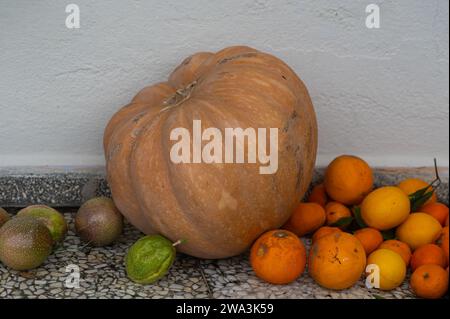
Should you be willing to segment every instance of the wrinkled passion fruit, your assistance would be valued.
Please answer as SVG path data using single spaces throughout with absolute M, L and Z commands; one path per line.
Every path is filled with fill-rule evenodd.
M 41 265 L 51 253 L 53 246 L 53 241 L 50 232 L 46 226 L 36 218 L 28 216 L 16 216 L 4 224 L 0 229 L 0 261 L 7 266 L 12 269 L 21 271 L 35 268 Z
M 139 239 L 136 243 L 131 246 L 126 255 L 125 260 L 126 271 L 129 278 L 136 283 L 145 284 L 150 284 L 162 278 L 168 271 L 175 259 L 176 254 L 176 250 L 172 242 L 160 235 L 149 235 Z
M 98 197 L 90 200 L 83 204 L 78 211 L 75 217 L 75 225 L 76 231 L 82 240 L 97 247 L 109 245 L 119 238 L 123 229 L 123 217 L 110 198 L 102 197 Z

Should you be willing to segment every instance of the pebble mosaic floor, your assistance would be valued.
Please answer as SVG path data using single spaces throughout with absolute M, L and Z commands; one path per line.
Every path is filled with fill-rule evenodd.
M 148 298 L 156 299 L 163 298 L 373 298 L 414 298 L 406 283 L 391 292 L 382 292 L 365 288 L 363 280 L 350 289 L 338 292 L 321 288 L 305 273 L 294 283 L 280 286 L 267 284 L 256 277 L 249 264 L 247 255 L 221 260 L 202 260 L 179 254 L 168 275 L 155 284 L 146 286 L 133 283 L 126 276 L 123 261 L 126 251 L 142 234 L 130 225 L 126 225 L 124 233 L 118 242 L 108 247 L 96 248 L 85 245 L 73 231 L 73 217 L 75 209 L 65 209 L 65 217 L 69 224 L 70 230 L 64 242 L 48 259 L 42 266 L 37 269 L 25 272 L 11 271 L 0 264 L 0 298 L 30 298 L 34 299 L 61 298 Z M 73 287 L 73 265 L 78 267 L 80 276 L 79 288 Z M 309 246 L 309 239 L 303 239 L 306 245 Z
M 223 260 L 201 260 L 180 254 L 167 276 L 153 285 L 145 286 L 133 283 L 126 276 L 123 260 L 127 250 L 142 234 L 133 227 L 127 224 L 121 237 L 116 243 L 108 247 L 96 248 L 85 245 L 74 232 L 73 217 L 77 208 L 60 209 L 64 214 L 70 229 L 64 242 L 48 259 L 42 266 L 34 270 L 25 272 L 11 271 L 0 264 L 0 298 L 27 298 L 38 299 L 61 298 L 144 298 L 158 299 L 166 298 L 317 298 L 345 299 L 350 298 L 416 298 L 409 289 L 407 280 L 395 290 L 387 292 L 366 288 L 362 278 L 353 288 L 343 291 L 333 291 L 322 288 L 313 282 L 306 272 L 296 281 L 288 285 L 270 285 L 257 278 L 250 267 L 247 254 Z M 393 174 L 378 174 L 375 181 L 379 185 L 389 185 L 405 175 L 396 173 L 393 180 Z M 440 187 L 439 196 L 440 200 L 448 204 L 448 172 L 445 183 Z M 73 287 L 74 274 L 71 267 L 79 268 L 79 287 Z M 8 208 L 9 212 L 14 214 L 18 209 Z M 305 245 L 309 248 L 309 239 L 304 238 Z

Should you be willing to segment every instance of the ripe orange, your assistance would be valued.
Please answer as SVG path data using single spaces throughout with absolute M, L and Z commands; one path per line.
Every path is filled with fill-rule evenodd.
M 282 228 L 286 229 L 292 232 L 298 236 L 302 236 L 315 231 L 325 223 L 326 217 L 325 211 L 322 206 L 316 203 L 300 203 L 299 205 L 285 225 Z
M 372 252 L 378 248 L 383 241 L 383 237 L 381 233 L 377 229 L 371 228 L 364 228 L 357 230 L 354 234 L 354 235 L 362 244 L 365 250 L 366 254 L 367 255 L 368 255 Z
M 438 240 L 438 243 L 440 247 L 444 252 L 446 256 L 447 260 L 447 263 L 449 263 L 449 226 L 447 226 L 443 228 Z
M 256 240 L 251 249 L 250 256 L 250 262 L 253 269 L 258 277 L 270 283 L 277 284 L 286 284 L 295 280 L 303 273 L 306 263 L 306 251 L 305 247 L 299 238 L 294 234 L 285 230 L 275 230 L 264 233 Z
M 448 290 L 448 286 L 449 276 L 448 272 L 441 267 L 437 265 L 431 264 L 426 264 L 428 265 L 423 265 L 417 268 L 413 273 L 410 280 L 410 284 L 411 288 L 416 295 L 423 298 L 432 299 L 437 299 L 443 297 Z
M 352 216 L 351 211 L 344 205 L 338 202 L 330 202 L 326 205 L 325 209 L 326 215 L 326 221 L 327 225 L 332 225 L 339 221 L 340 219 Z M 343 228 L 345 227 L 340 227 Z
M 397 185 L 405 194 L 409 196 L 417 191 L 426 187 L 430 184 L 418 178 L 409 178 L 402 181 Z M 431 197 L 425 204 L 437 202 L 437 197 L 435 192 L 433 192 L 433 194 Z M 431 185 L 428 189 L 430 191 L 434 191 Z
M 312 243 L 316 242 L 319 239 L 325 236 L 326 235 L 341 232 L 343 231 L 340 228 L 336 227 L 322 226 L 324 227 L 321 227 L 316 231 L 312 237 Z
M 449 215 L 449 209 L 445 204 L 437 202 L 433 203 L 430 203 L 426 204 L 420 208 L 420 212 L 426 213 L 432 216 L 438 220 L 442 226 L 445 226 L 447 220 Z
M 366 261 L 366 257 L 362 243 L 352 235 L 344 232 L 336 232 L 338 233 L 329 234 L 317 240 L 312 246 L 309 253 L 309 274 L 318 284 L 326 288 L 339 290 L 348 288 L 354 285 L 360 278 L 365 269 Z
M 326 169 L 324 182 L 327 194 L 334 200 L 347 205 L 359 204 L 363 199 L 373 188 L 373 174 L 371 169 L 365 161 L 359 157 L 347 155 L 341 155 L 333 160 Z
M 435 264 L 444 268 L 447 266 L 447 259 L 443 250 L 438 246 L 434 244 L 426 244 L 417 248 L 414 252 L 411 259 L 411 267 L 412 271 L 416 270 L 420 266 L 427 264 Z
M 387 240 L 387 241 L 382 242 L 378 249 L 388 249 L 393 251 L 399 254 L 402 258 L 407 266 L 409 265 L 411 257 L 411 250 L 409 246 L 405 243 L 402 242 L 398 240 Z
M 313 187 L 309 196 L 308 197 L 307 202 L 313 202 L 318 204 L 322 206 L 323 208 L 327 204 L 328 200 L 324 184 L 322 183 Z

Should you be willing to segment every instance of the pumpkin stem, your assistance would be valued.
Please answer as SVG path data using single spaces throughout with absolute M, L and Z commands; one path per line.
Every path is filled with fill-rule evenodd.
M 172 107 L 178 105 L 182 103 L 189 98 L 193 90 L 197 84 L 196 80 L 188 84 L 185 88 L 179 89 L 177 90 L 174 95 L 173 95 L 164 102 L 164 104 L 169 106 Z

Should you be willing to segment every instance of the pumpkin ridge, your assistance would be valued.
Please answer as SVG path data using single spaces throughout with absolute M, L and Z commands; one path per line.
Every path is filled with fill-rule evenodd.
M 161 82 L 154 85 L 148 86 L 141 90 L 135 96 L 130 103 L 121 108 L 118 112 L 115 113 L 108 123 L 105 129 L 104 134 L 103 145 L 106 153 L 109 141 L 113 131 L 118 127 L 119 127 L 131 117 L 143 110 L 147 109 L 150 104 L 156 99 L 163 96 L 168 95 L 169 90 L 175 90 L 169 86 L 167 82 Z M 137 106 L 137 110 L 134 109 L 133 106 Z
M 146 125 L 154 119 L 157 114 L 157 110 L 160 104 L 160 100 L 164 99 L 164 94 L 155 94 L 153 97 L 153 103 L 148 103 L 144 105 L 145 109 L 139 114 L 131 114 L 122 120 L 122 124 L 117 125 L 110 139 L 110 144 L 116 146 L 120 145 L 118 153 L 118 158 L 111 158 L 107 163 L 107 177 L 110 184 L 112 194 L 119 209 L 133 224 L 141 224 L 144 216 L 139 208 L 134 191 L 130 182 L 130 174 L 128 165 L 122 165 L 121 163 L 130 161 L 131 153 L 134 148 L 135 141 L 139 134 Z M 144 227 L 139 228 L 145 232 L 153 232 L 151 224 L 148 224 Z M 149 87 L 149 89 L 154 89 L 154 87 Z
M 176 232 L 172 225 L 174 218 L 178 223 L 182 220 L 186 227 L 191 227 L 198 226 L 191 218 L 189 214 L 185 214 L 175 213 L 176 217 L 170 218 L 166 220 L 157 214 L 154 213 L 154 209 L 148 206 L 146 201 L 138 199 L 141 204 L 145 207 L 149 217 L 148 221 L 159 228 L 160 233 L 172 240 L 176 237 L 181 238 L 187 238 L 187 243 L 181 246 L 184 250 L 194 238 Z M 172 196 L 170 202 L 177 208 L 177 211 L 182 212 L 177 193 L 173 186 L 172 180 L 167 175 L 166 179 L 169 184 L 165 187 L 165 191 Z M 200 239 L 203 244 L 209 246 L 212 250 L 214 246 L 214 241 L 210 236 L 206 236 L 209 232 L 197 231 L 195 234 L 197 242 Z M 162 160 L 158 162 L 167 168 L 167 162 Z M 169 170 L 161 169 L 162 174 L 166 176 Z M 135 187 L 133 182 L 133 186 L 138 194 L 142 193 L 140 189 Z M 131 171 L 136 175 L 136 171 L 131 166 Z M 161 121 L 159 125 L 164 125 L 167 121 Z M 169 116 L 169 113 L 164 113 L 164 116 Z M 160 140 L 159 145 L 161 145 L 162 140 Z M 149 132 L 143 132 L 144 135 Z M 136 177 L 134 175 L 133 180 L 134 181 Z M 142 142 L 145 142 L 143 138 Z M 142 198 L 146 198 L 144 195 Z
M 181 117 L 185 125 L 181 124 L 178 126 L 190 128 L 193 119 L 186 117 L 185 110 L 180 108 L 170 114 L 163 125 L 161 137 L 161 143 L 162 147 L 165 151 L 163 151 L 165 159 L 164 164 L 167 170 L 168 180 L 172 190 L 174 191 L 174 197 L 179 207 L 185 207 L 187 213 L 184 215 L 186 222 L 201 228 L 197 233 L 203 240 L 213 246 L 217 245 L 214 236 L 208 234 L 208 232 L 203 230 L 211 226 L 211 216 L 204 216 L 207 218 L 194 218 L 196 210 L 195 198 L 193 199 L 195 204 L 190 204 L 191 198 L 183 198 L 179 197 L 184 193 L 174 182 L 179 180 L 177 174 L 173 169 L 174 167 L 168 155 L 170 147 L 167 137 L 170 131 L 168 124 L 170 121 L 169 117 L 176 116 Z M 198 110 L 203 113 L 202 115 L 202 121 L 211 117 L 205 111 L 203 107 Z M 171 224 L 169 223 L 165 225 L 169 229 L 171 228 Z M 188 209 L 189 205 L 193 208 Z M 177 123 L 180 123 L 180 119 Z M 210 122 L 214 122 L 211 119 Z M 178 216 L 182 218 L 183 216 Z M 189 244 L 188 240 L 187 244 Z
M 132 117 L 127 121 L 128 125 L 125 125 L 117 129 L 112 137 L 112 143 L 118 138 L 121 142 L 121 153 L 116 154 L 117 158 L 112 158 L 108 161 L 107 170 L 107 176 L 111 186 L 111 190 L 116 203 L 121 212 L 126 214 L 129 220 L 134 223 L 138 220 L 142 220 L 142 214 L 140 211 L 130 180 L 129 166 L 120 164 L 123 162 L 128 162 L 131 157 L 131 153 L 134 148 L 134 145 L 137 135 L 131 133 L 135 130 L 142 129 L 142 125 L 146 122 L 146 117 L 150 117 L 149 121 L 156 115 L 151 113 L 152 110 L 147 110 L 144 116 L 140 118 L 140 123 L 135 122 Z M 148 231 L 152 228 L 146 227 L 145 229 Z M 123 193 L 123 196 L 118 196 Z
M 287 101 L 282 101 L 274 99 L 273 94 L 269 94 L 270 90 L 263 90 L 255 91 L 254 84 L 255 75 L 261 76 L 261 71 L 253 74 L 248 74 L 250 70 L 246 70 L 244 74 L 240 73 L 233 73 L 233 71 L 229 72 L 236 77 L 240 77 L 246 79 L 241 83 L 235 87 L 221 87 L 220 92 L 216 89 L 213 93 L 215 98 L 229 97 L 231 89 L 235 92 L 250 93 L 254 96 L 259 98 L 262 101 L 267 101 L 269 100 L 274 102 L 272 106 L 274 108 L 278 108 L 283 110 L 285 105 Z M 296 101 L 295 98 L 296 94 L 293 88 L 289 87 L 285 89 L 285 93 L 289 95 L 290 104 L 294 105 Z M 218 74 L 225 72 L 221 69 L 214 71 L 211 76 L 215 77 L 214 79 L 216 80 L 214 84 L 225 82 L 225 79 L 217 78 Z M 276 85 L 278 91 L 280 91 L 279 86 L 283 84 L 279 79 L 277 82 L 276 78 L 280 74 L 272 73 L 274 82 L 270 85 L 273 89 Z M 203 89 L 207 91 L 209 82 L 205 84 L 207 87 Z M 203 88 L 199 88 L 199 92 L 198 94 L 202 95 L 201 89 Z M 240 109 L 240 104 L 235 106 Z M 252 68 L 252 71 L 256 68 Z
M 135 163 L 136 154 L 139 149 L 140 144 L 145 143 L 143 139 L 144 136 L 147 136 L 148 132 L 153 130 L 161 121 L 161 118 L 169 114 L 165 112 L 157 112 L 154 117 L 149 120 L 145 125 L 137 137 L 136 137 L 134 146 L 130 153 L 128 169 L 131 177 L 131 182 L 133 193 L 139 195 L 141 193 L 135 182 L 137 178 L 136 173 L 137 175 L 136 168 L 133 164 Z M 161 226 L 159 217 L 156 221 L 153 218 L 155 214 L 150 213 L 145 215 L 147 222 L 151 225 Z M 137 197 L 137 201 L 144 207 L 143 211 L 151 212 L 152 210 L 144 203 L 142 201 L 138 195 Z M 154 173 L 160 173 L 158 172 L 151 172 Z
M 242 208 L 238 211 L 227 211 L 232 214 L 231 216 L 227 214 L 228 219 L 224 222 L 216 224 L 212 216 L 205 213 L 203 217 L 193 219 L 193 223 L 199 227 L 205 228 L 212 227 L 218 229 L 220 229 L 221 224 L 224 224 L 237 222 L 240 217 L 241 212 L 246 209 Z M 185 198 L 181 199 L 178 195 L 187 192 L 183 187 L 178 187 L 174 186 L 173 188 L 175 196 L 181 206 L 185 207 L 187 217 L 192 216 L 196 211 L 195 207 L 196 203 L 189 203 L 193 200 L 190 198 Z M 241 194 L 241 197 L 247 198 L 247 202 L 252 199 L 252 189 L 249 184 L 248 187 L 244 187 L 242 182 L 236 186 L 240 189 L 238 193 Z M 204 113 L 201 117 L 206 118 L 210 118 L 212 112 L 220 111 L 226 110 L 226 108 L 210 107 L 208 113 Z M 169 178 L 169 181 L 177 181 L 181 178 L 178 174 L 172 170 L 177 168 L 171 165 L 172 169 L 168 169 L 168 173 L 172 174 L 172 178 Z M 184 119 L 184 124 L 179 124 L 182 127 L 190 126 L 191 119 Z M 261 229 L 256 233 L 260 234 L 263 230 L 264 226 L 260 225 L 258 227 L 259 222 L 254 226 Z M 237 240 L 232 238 L 240 238 L 240 236 L 231 236 L 230 241 L 232 240 L 236 241 Z M 179 109 L 176 111 L 182 112 L 187 110 L 186 108 L 184 109 Z M 221 243 L 217 243 L 215 248 L 219 249 Z M 210 237 L 209 241 L 214 244 L 214 239 Z M 205 110 L 205 106 L 199 107 L 201 111 Z M 167 136 L 169 130 L 167 128 L 165 131 Z M 223 250 L 224 252 L 228 249 L 223 246 Z M 214 166 L 208 166 L 208 170 L 212 168 Z M 249 244 L 241 244 L 245 247 Z M 168 154 L 168 151 L 166 147 L 166 154 Z M 240 176 L 236 176 L 237 180 Z M 206 103 L 204 100 L 202 103 Z M 205 127 L 209 127 L 206 124 Z M 215 173 L 210 175 L 216 175 Z M 246 223 L 243 220 L 242 223 Z M 232 254 L 237 254 L 235 253 L 229 253 Z M 270 176 L 266 178 L 271 178 Z M 180 121 L 176 122 L 180 123 Z M 242 180 L 245 181 L 245 179 Z M 220 221 L 220 219 L 217 220 Z
M 203 73 L 207 71 L 209 66 L 207 63 L 215 54 L 208 52 L 199 52 L 192 55 L 186 59 L 180 64 L 176 67 L 174 71 L 169 75 L 168 82 L 170 85 L 176 89 L 184 88 L 190 83 L 198 79 Z

